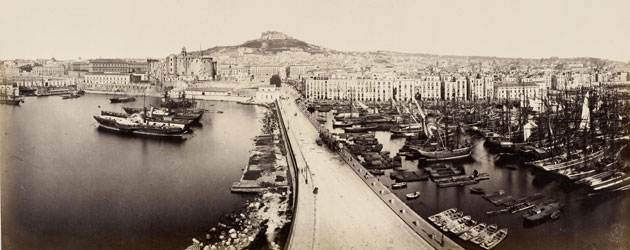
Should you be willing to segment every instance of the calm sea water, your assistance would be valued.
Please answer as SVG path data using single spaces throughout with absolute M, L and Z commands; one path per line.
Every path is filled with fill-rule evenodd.
M 27 98 L 25 103 L 18 107 L 0 105 L 0 163 L 2 167 L 2 249 L 182 249 L 190 244 L 191 238 L 209 229 L 222 215 L 239 209 L 249 197 L 230 193 L 229 188 L 236 181 L 247 162 L 252 144 L 251 138 L 258 134 L 261 126 L 258 120 L 264 113 L 263 108 L 226 102 L 200 102 L 201 107 L 208 109 L 201 122 L 204 126 L 194 128 L 193 138 L 178 143 L 146 138 L 126 137 L 99 130 L 93 116 L 105 110 L 122 112 L 122 105 L 142 107 L 143 98 L 128 104 L 109 104 L 108 96 L 88 94 L 80 98 L 64 100 L 59 97 Z M 159 102 L 157 98 L 146 98 L 147 104 Z
M 473 170 L 489 173 L 492 178 L 475 185 L 460 187 L 438 188 L 436 184 L 430 181 L 414 182 L 409 183 L 407 188 L 392 190 L 415 211 L 424 218 L 450 208 L 457 208 L 477 221 L 509 228 L 508 237 L 493 249 L 506 250 L 555 249 L 630 249 L 630 191 L 595 195 L 590 194 L 589 189 L 571 184 L 562 178 L 544 173 L 528 167 L 521 167 L 513 171 L 494 163 L 494 157 L 480 144 L 473 150 L 471 161 L 455 164 L 463 167 L 467 174 L 472 174 Z M 469 192 L 469 187 L 481 187 L 491 192 L 501 189 L 516 198 L 527 196 L 539 192 L 545 195 L 544 199 L 552 198 L 566 204 L 559 219 L 534 226 L 525 225 L 522 218 L 523 212 L 488 217 L 485 212 L 503 208 L 494 205 L 480 196 Z M 375 136 L 383 146 L 383 150 L 389 151 L 392 158 L 404 144 L 404 139 L 390 139 L 390 132 L 375 132 Z M 415 161 L 404 161 L 403 166 L 405 170 L 416 171 L 425 166 Z M 395 183 L 388 175 L 395 170 L 387 170 L 384 176 L 378 177 L 380 181 L 387 185 Z M 408 201 L 404 194 L 421 191 L 420 198 Z M 457 239 L 455 240 L 468 249 L 482 249 Z M 332 129 L 332 114 L 320 114 L 328 118 L 327 128 Z M 343 132 L 343 129 L 335 129 L 336 132 Z

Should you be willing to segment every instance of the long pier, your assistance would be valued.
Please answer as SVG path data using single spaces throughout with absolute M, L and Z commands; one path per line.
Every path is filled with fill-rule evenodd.
M 280 100 L 281 121 L 295 161 L 296 186 L 297 190 L 295 215 L 286 249 L 463 249 L 441 234 L 409 208 L 384 186 L 360 166 L 351 163 L 350 157 L 317 145 L 315 141 L 319 136 L 319 130 L 295 103 L 293 97 L 286 100 Z M 285 92 L 284 96 L 291 96 Z

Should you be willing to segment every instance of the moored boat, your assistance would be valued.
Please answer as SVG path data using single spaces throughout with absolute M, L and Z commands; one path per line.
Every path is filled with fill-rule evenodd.
M 508 232 L 508 228 L 503 228 L 498 230 L 495 234 L 491 235 L 489 239 L 482 243 L 480 246 L 485 249 L 490 249 L 494 247 L 504 240 L 507 236 Z
M 400 183 L 396 183 L 392 184 L 392 189 L 399 189 L 403 188 L 407 186 L 407 183 L 405 182 L 398 182 Z
M 99 126 L 105 129 L 113 131 L 117 131 L 122 133 L 154 137 L 171 138 L 183 139 L 185 135 L 188 131 L 184 125 L 165 122 L 148 121 L 137 115 L 133 115 L 129 117 L 122 117 L 106 115 L 98 115 L 93 118 L 99 123 Z
M 454 149 L 450 150 L 450 149 L 437 150 L 433 151 L 422 149 L 418 147 L 411 146 L 410 148 L 419 151 L 420 155 L 424 157 L 426 161 L 445 161 L 461 159 L 469 157 L 472 149 L 472 147 L 467 147 Z
M 406 198 L 409 199 L 414 199 L 419 197 L 420 196 L 420 192 L 418 190 L 417 192 L 406 194 Z
M 471 243 L 472 242 L 475 244 L 480 245 L 487 240 L 489 236 L 494 234 L 497 230 L 498 226 L 495 224 L 493 224 L 488 226 L 480 233 L 479 233 L 477 237 L 471 239 Z
M 62 99 L 72 99 L 81 97 L 81 95 L 77 94 L 69 94 L 71 95 L 66 95 L 62 96 Z
M 110 103 L 119 103 L 132 102 L 136 100 L 136 98 L 132 96 L 130 97 L 122 97 L 110 98 Z
M 471 229 L 464 233 L 459 236 L 460 238 L 461 239 L 467 241 L 478 236 L 486 227 L 486 223 L 483 223 L 483 222 L 476 225 Z
M 526 221 L 533 222 L 543 221 L 544 220 L 550 218 L 551 214 L 555 212 L 560 210 L 563 206 L 563 204 L 558 202 L 554 202 L 552 203 L 546 204 L 542 206 L 538 206 L 535 208 L 528 211 L 527 212 L 527 213 L 523 215 L 523 217 Z

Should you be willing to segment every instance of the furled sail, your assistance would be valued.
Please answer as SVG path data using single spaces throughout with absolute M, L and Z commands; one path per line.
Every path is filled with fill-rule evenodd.
M 588 99 L 589 95 L 589 93 L 586 93 L 582 107 L 581 121 L 579 127 L 581 129 L 588 130 L 590 127 L 590 112 Z

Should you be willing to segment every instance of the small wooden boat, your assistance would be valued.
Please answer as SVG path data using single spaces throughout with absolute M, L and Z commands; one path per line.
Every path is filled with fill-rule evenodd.
M 376 175 L 384 175 L 385 171 L 384 170 L 376 169 L 371 169 L 373 170 L 368 170 L 371 174 Z
M 406 182 L 398 182 L 400 183 L 396 183 L 392 184 L 392 189 L 399 189 L 404 188 L 408 185 L 407 184 Z
M 406 198 L 409 199 L 415 199 L 419 197 L 420 196 L 420 192 L 418 190 L 417 192 L 406 194 Z
M 224 112 L 220 110 L 216 112 L 220 114 Z

